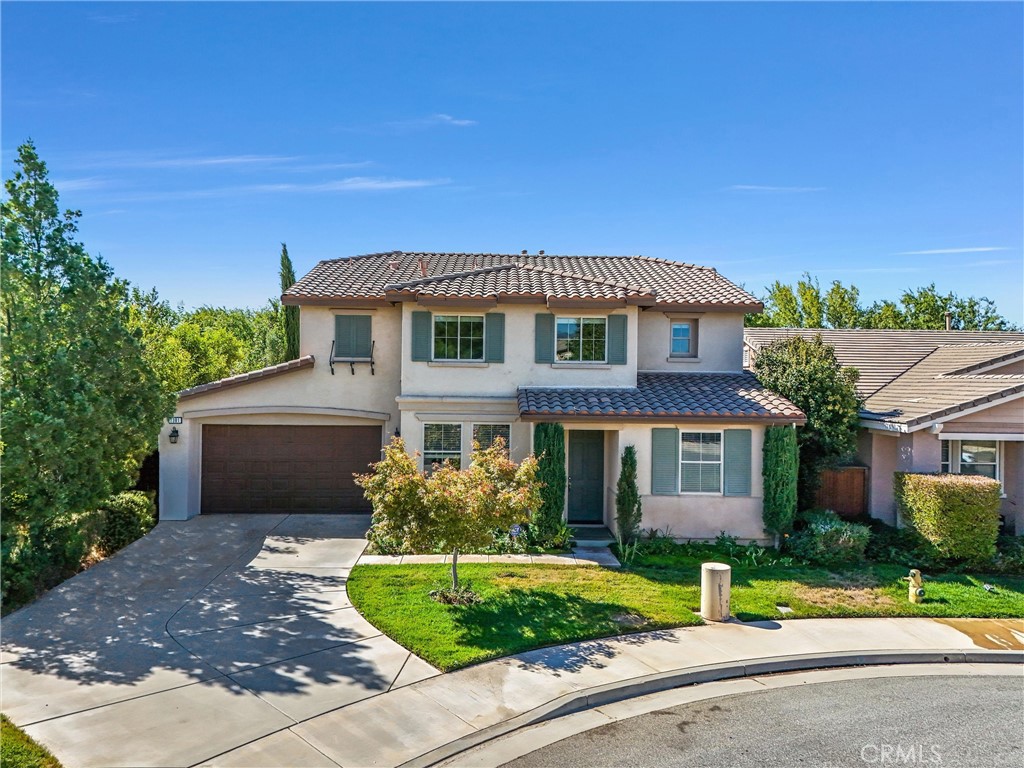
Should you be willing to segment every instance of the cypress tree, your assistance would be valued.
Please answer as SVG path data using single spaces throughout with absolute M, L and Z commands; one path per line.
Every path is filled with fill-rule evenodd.
M 293 360 L 299 358 L 299 306 L 287 306 L 283 307 L 283 315 L 284 333 L 286 345 L 286 360 Z M 296 280 L 294 269 L 285 243 L 281 243 L 280 270 L 280 285 L 282 294 L 295 284 Z
M 534 524 L 541 538 L 545 540 L 553 536 L 562 526 L 566 485 L 564 427 L 557 423 L 542 423 L 537 425 L 534 435 L 534 452 L 539 462 L 537 479 L 544 484 L 541 490 L 542 503 L 540 508 L 534 516 Z
M 629 541 L 638 533 L 642 515 L 641 501 L 637 485 L 637 463 L 636 450 L 633 445 L 629 445 L 624 448 L 621 460 L 621 467 L 616 490 L 616 520 L 618 537 L 621 542 Z

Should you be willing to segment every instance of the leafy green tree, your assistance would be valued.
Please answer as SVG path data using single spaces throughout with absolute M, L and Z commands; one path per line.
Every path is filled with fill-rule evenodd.
M 906 289 L 898 301 L 881 300 L 866 308 L 861 306 L 859 289 L 855 286 L 846 286 L 835 280 L 824 296 L 816 279 L 806 272 L 794 288 L 777 281 L 767 288 L 764 313 L 746 316 L 746 326 L 760 327 L 918 329 L 943 330 L 946 326 L 945 314 L 951 314 L 951 328 L 958 330 L 1014 330 L 1014 326 L 998 313 L 995 303 L 984 297 L 960 297 L 953 293 L 939 294 L 934 284 L 916 289 Z
M 835 329 L 850 329 L 863 327 L 864 317 L 864 311 L 860 304 L 859 297 L 859 290 L 854 286 L 845 287 L 840 281 L 834 281 L 825 296 L 825 322 L 827 327 Z
M 798 458 L 798 449 L 796 431 L 791 426 L 769 426 L 765 432 L 762 457 L 763 463 L 762 472 L 764 484 L 763 493 L 763 521 L 765 530 L 775 534 L 777 546 L 779 537 L 791 531 L 797 508 Z
M 6 199 L 0 205 L 2 228 L 2 284 L 0 338 L 2 352 L 3 463 L 2 522 L 4 575 L 46 526 L 59 517 L 96 508 L 104 499 L 130 486 L 144 457 L 173 405 L 128 325 L 128 288 L 101 259 L 91 257 L 75 238 L 80 211 L 59 211 L 58 195 L 31 141 L 19 147 L 14 176 L 5 182 Z
M 842 367 L 836 359 L 833 347 L 824 343 L 820 335 L 811 340 L 794 337 L 779 340 L 761 349 L 755 359 L 754 372 L 764 386 L 792 401 L 807 415 L 807 424 L 796 429 L 799 452 L 798 501 L 801 509 L 811 509 L 820 480 L 820 472 L 855 451 L 860 403 L 855 387 L 859 374 L 855 369 Z
M 566 485 L 564 427 L 557 423 L 541 423 L 536 426 L 534 434 L 534 455 L 538 457 L 539 466 L 538 478 L 543 485 L 541 489 L 542 504 L 533 520 L 533 525 L 540 539 L 546 541 L 552 538 L 563 525 L 563 519 Z
M 824 327 L 826 310 L 826 305 L 822 297 L 820 286 L 816 278 L 813 278 L 806 272 L 797 285 L 797 295 L 799 299 L 800 311 L 803 327 L 816 328 Z
M 283 319 L 285 343 L 285 360 L 291 360 L 299 358 L 299 306 L 285 306 L 283 310 Z M 282 294 L 294 285 L 296 281 L 295 272 L 285 243 L 281 243 L 280 286 Z
M 503 438 L 497 438 L 492 446 L 483 449 L 476 443 L 471 464 L 461 471 L 447 462 L 427 476 L 418 470 L 414 458 L 407 453 L 402 438 L 394 438 L 385 449 L 382 461 L 375 464 L 373 473 L 357 476 L 356 480 L 373 506 L 374 535 L 399 540 L 412 551 L 423 552 L 445 547 L 452 553 L 451 574 L 453 591 L 459 591 L 458 556 L 461 551 L 485 548 L 493 542 L 495 530 L 510 530 L 512 526 L 525 524 L 541 502 L 536 459 L 529 457 L 518 465 L 510 459 Z
M 616 522 L 619 541 L 624 543 L 635 537 L 639 530 L 642 517 L 642 504 L 637 485 L 637 459 L 635 446 L 627 445 L 622 452 L 620 474 L 617 482 L 615 502 L 616 506 Z

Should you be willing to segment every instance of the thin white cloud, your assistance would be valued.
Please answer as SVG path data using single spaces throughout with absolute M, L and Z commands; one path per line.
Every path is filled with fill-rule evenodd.
M 727 187 L 727 191 L 752 192 L 779 193 L 803 193 L 824 191 L 826 187 L 794 186 L 777 186 L 763 185 L 738 184 Z
M 241 154 L 233 155 L 214 155 L 163 153 L 159 152 L 100 152 L 88 154 L 78 159 L 75 165 L 84 168 L 101 168 L 189 170 L 215 169 L 220 170 L 244 170 L 271 169 L 298 173 L 361 168 L 373 165 L 372 161 L 339 162 L 296 155 Z
M 248 194 L 294 194 L 311 193 L 392 191 L 425 188 L 449 184 L 451 179 L 415 179 L 376 177 L 351 177 L 329 181 L 314 183 L 270 183 L 232 186 L 206 189 L 183 190 L 136 194 L 124 201 L 151 201 L 205 199 L 227 197 L 236 197 Z
M 85 177 L 87 178 L 56 179 L 51 182 L 60 192 L 66 192 L 97 189 L 109 186 L 109 181 L 98 177 Z
M 244 155 L 228 155 L 224 156 L 202 156 L 167 158 L 146 160 L 140 159 L 131 163 L 134 167 L 145 168 L 191 168 L 237 166 L 258 166 L 279 165 L 297 161 L 301 158 L 289 156 Z
M 319 183 L 301 184 L 286 183 L 253 185 L 238 188 L 234 190 L 257 192 L 313 192 L 364 191 L 410 189 L 436 186 L 449 183 L 450 179 L 399 179 L 376 177 L 352 177 L 338 180 Z
M 931 255 L 952 254 L 979 253 L 1009 250 L 1005 247 L 968 247 L 966 248 L 950 248 L 912 251 L 895 253 L 894 255 Z
M 397 121 L 392 121 L 384 124 L 386 128 L 400 132 L 423 130 L 439 126 L 466 127 L 475 126 L 479 123 L 475 120 L 463 118 L 457 118 L 445 113 L 436 113 L 429 116 Z

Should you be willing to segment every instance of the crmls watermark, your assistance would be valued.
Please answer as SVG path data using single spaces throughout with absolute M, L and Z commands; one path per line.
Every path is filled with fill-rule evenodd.
M 941 764 L 942 758 L 938 745 L 927 746 L 920 744 L 903 745 L 899 744 L 866 744 L 861 749 L 861 758 L 865 763 L 885 766 L 896 765 L 914 765 Z

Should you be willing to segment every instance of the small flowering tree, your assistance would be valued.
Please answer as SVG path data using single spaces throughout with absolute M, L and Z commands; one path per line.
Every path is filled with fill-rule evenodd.
M 376 464 L 372 474 L 357 476 L 356 480 L 373 506 L 373 527 L 378 533 L 401 540 L 413 551 L 443 548 L 452 552 L 452 591 L 458 590 L 458 558 L 460 551 L 487 547 L 492 542 L 495 530 L 511 530 L 529 520 L 531 515 L 541 504 L 540 485 L 536 478 L 538 461 L 532 456 L 518 464 L 509 458 L 503 438 L 498 438 L 491 447 L 482 449 L 475 442 L 471 465 L 461 470 L 446 462 L 428 476 L 417 470 L 415 459 L 406 453 L 403 441 L 396 437 L 386 449 L 382 461 Z

